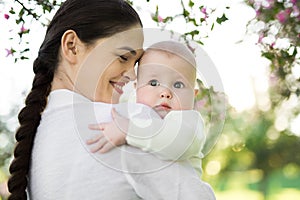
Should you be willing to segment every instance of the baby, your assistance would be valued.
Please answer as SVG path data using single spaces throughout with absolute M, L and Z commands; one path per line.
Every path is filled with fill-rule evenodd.
M 139 63 L 137 74 L 136 93 L 136 102 L 147 106 L 151 108 L 160 116 L 151 118 L 151 125 L 145 125 L 150 121 L 142 117 L 126 118 L 117 113 L 115 109 L 112 110 L 113 121 L 109 123 L 104 123 L 96 125 L 90 125 L 90 129 L 101 130 L 102 133 L 87 141 L 87 144 L 94 145 L 90 151 L 104 153 L 117 146 L 125 144 L 140 148 L 145 151 L 153 153 L 162 159 L 175 161 L 180 160 L 188 160 L 193 167 L 197 172 L 200 177 L 202 173 L 201 168 L 201 159 L 204 157 L 201 151 L 205 141 L 204 124 L 201 116 L 199 112 L 194 110 L 194 98 L 198 91 L 195 89 L 196 77 L 196 64 L 195 57 L 186 46 L 178 42 L 172 41 L 163 41 L 152 45 L 145 51 Z

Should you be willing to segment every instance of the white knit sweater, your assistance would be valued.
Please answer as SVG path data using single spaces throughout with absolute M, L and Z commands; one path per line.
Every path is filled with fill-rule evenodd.
M 49 95 L 49 99 L 47 107 L 42 115 L 42 119 L 37 131 L 33 147 L 31 165 L 29 176 L 29 196 L 31 200 L 75 200 L 79 199 L 102 200 L 169 199 L 202 199 L 209 200 L 215 198 L 210 186 L 200 180 L 195 171 L 188 162 L 184 162 L 178 163 L 161 160 L 149 153 L 144 152 L 139 149 L 125 145 L 119 148 L 115 148 L 111 151 L 105 154 L 91 154 L 88 147 L 85 144 L 85 140 L 100 132 L 88 130 L 88 124 L 93 123 L 106 122 L 112 120 L 110 116 L 112 105 L 103 103 L 94 103 L 82 96 L 73 92 L 66 90 L 55 90 Z

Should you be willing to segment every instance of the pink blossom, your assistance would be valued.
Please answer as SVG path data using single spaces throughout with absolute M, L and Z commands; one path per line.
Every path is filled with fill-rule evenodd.
M 288 19 L 291 12 L 291 9 L 285 9 L 287 10 L 283 10 L 278 13 L 277 13 L 276 17 L 280 23 L 283 23 L 281 24 L 285 23 Z
M 290 1 L 294 6 L 297 2 L 297 0 L 290 0 Z
M 262 32 L 259 36 L 257 44 L 258 42 L 258 44 L 262 43 L 262 40 L 265 36 Z
M 204 14 L 204 19 L 207 19 L 208 17 L 207 10 L 204 6 L 203 9 L 202 7 L 200 11 Z
M 262 4 L 265 9 L 271 9 L 274 5 L 274 0 L 268 0 L 264 3 L 266 4 Z
M 261 11 L 260 10 L 256 10 L 256 16 L 259 17 L 257 16 L 261 15 Z
M 204 99 L 202 99 L 196 102 L 196 107 L 199 108 L 203 108 L 206 104 L 206 100 Z
M 4 18 L 8 20 L 10 16 L 8 14 L 4 14 Z
M 27 31 L 28 29 L 25 28 L 23 24 L 20 30 L 20 33 L 23 33 Z
M 292 14 L 294 17 L 298 17 L 300 15 L 300 11 L 298 7 L 295 5 L 294 7 L 293 5 L 293 10 Z
M 164 19 L 159 15 L 158 14 L 157 20 L 158 18 L 158 22 L 163 22 Z
M 11 54 L 13 56 L 14 51 L 11 47 L 11 49 L 6 49 L 8 48 L 5 49 L 7 53 L 6 57 L 10 56 Z

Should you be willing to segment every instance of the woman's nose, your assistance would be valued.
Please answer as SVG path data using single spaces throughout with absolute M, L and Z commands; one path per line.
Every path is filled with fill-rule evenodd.
M 173 97 L 172 92 L 167 88 L 165 88 L 161 91 L 160 96 L 161 98 L 165 98 L 170 99 Z
M 127 77 L 131 80 L 130 81 L 136 80 L 137 76 L 136 78 L 136 75 L 135 71 L 133 67 L 132 67 L 122 75 Z

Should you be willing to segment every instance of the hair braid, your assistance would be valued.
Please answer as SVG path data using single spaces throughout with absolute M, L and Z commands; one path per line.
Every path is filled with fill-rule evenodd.
M 31 156 L 31 152 L 33 145 L 33 143 L 37 128 L 39 125 L 42 113 L 47 103 L 47 97 L 49 94 L 51 87 L 51 83 L 53 79 L 54 72 L 48 71 L 50 69 L 49 67 L 47 71 L 42 69 L 43 64 L 39 62 L 39 58 L 38 57 L 34 63 L 35 75 L 33 82 L 31 91 L 28 95 L 25 101 L 25 107 L 19 112 L 18 118 L 20 126 L 16 133 L 15 137 L 17 142 L 14 152 L 14 159 L 10 165 L 10 169 L 11 176 L 8 182 L 8 187 L 11 194 L 8 199 L 11 200 L 26 200 L 27 198 L 26 190 L 27 184 L 27 176 L 29 169 Z

